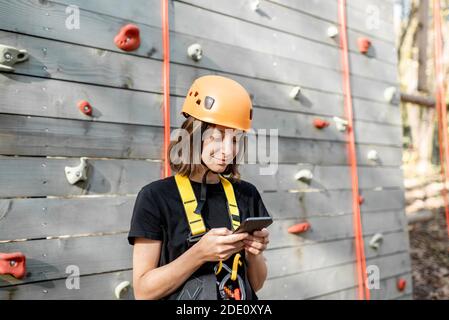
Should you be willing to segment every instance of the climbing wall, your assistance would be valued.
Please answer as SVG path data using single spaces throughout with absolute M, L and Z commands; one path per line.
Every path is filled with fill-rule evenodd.
M 27 258 L 27 273 L 21 280 L 9 275 L 0 275 L 0 299 L 116 299 L 115 289 L 131 280 L 132 250 L 126 239 L 135 197 L 141 187 L 161 177 L 163 136 L 162 99 L 162 57 L 161 5 L 159 0 L 100 0 L 14 1 L 0 0 L 0 44 L 27 50 L 29 59 L 14 66 L 14 72 L 0 72 L 0 253 L 22 252 Z M 171 59 L 170 82 L 172 127 L 178 126 L 182 120 L 179 113 L 183 99 L 192 81 L 200 75 L 217 74 L 231 77 L 246 87 L 254 97 L 254 129 L 279 129 L 277 174 L 265 176 L 259 174 L 262 163 L 242 167 L 243 177 L 257 186 L 275 222 L 271 228 L 271 243 L 266 255 L 269 267 L 269 278 L 259 294 L 261 298 L 284 299 L 353 299 L 357 297 L 351 182 L 345 133 L 337 129 L 335 117 L 344 119 L 342 75 L 336 0 L 297 1 L 293 0 L 253 1 L 188 0 L 169 2 Z M 360 205 L 365 244 L 366 265 L 378 267 L 380 288 L 371 290 L 371 299 L 411 299 L 411 282 L 408 235 L 406 229 L 401 165 L 402 149 L 402 130 L 399 106 L 391 97 L 397 84 L 392 0 L 347 0 L 349 52 L 359 184 L 363 201 Z M 138 50 L 124 51 L 116 46 L 114 39 L 121 28 L 131 22 L 140 29 L 141 42 Z M 86 179 L 70 184 L 65 174 L 66 167 L 80 166 L 82 156 L 87 160 Z M 197 62 L 186 53 L 192 44 L 200 44 L 203 57 Z M 288 233 L 288 228 L 299 223 L 308 223 L 310 229 L 298 234 Z M 372 44 L 366 54 L 359 52 L 360 37 L 368 37 Z M 376 233 L 384 239 L 376 250 L 370 247 L 369 242 Z M 79 8 L 79 28 L 75 28 L 71 17 L 75 9 Z M 80 288 L 73 288 L 73 277 L 79 270 Z M 321 129 L 315 128 L 316 121 L 330 124 Z M 307 173 L 309 180 L 298 179 L 298 172 Z M 130 294 L 123 290 L 121 298 L 129 298 Z

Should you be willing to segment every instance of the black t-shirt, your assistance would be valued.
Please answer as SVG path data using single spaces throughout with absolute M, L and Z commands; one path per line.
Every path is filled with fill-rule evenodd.
M 134 207 L 128 239 L 130 244 L 134 245 L 134 239 L 140 237 L 163 241 L 161 252 L 160 265 L 168 264 L 184 253 L 189 247 L 187 241 L 190 231 L 187 219 L 174 176 L 170 176 L 150 183 L 142 188 L 138 193 Z M 221 182 L 214 184 L 207 184 L 207 199 L 202 211 L 203 219 L 207 229 L 225 227 L 232 231 L 232 227 L 226 203 L 226 197 Z M 233 186 L 241 221 L 249 217 L 270 216 L 256 187 L 252 184 L 243 180 L 237 181 L 230 180 Z M 203 272 L 212 272 L 216 262 L 208 262 L 194 273 L 199 275 Z M 190 180 L 196 199 L 200 198 L 201 183 Z M 252 292 L 253 299 L 258 299 L 252 288 L 246 288 L 247 292 Z M 244 274 L 240 273 L 241 267 L 238 273 L 244 278 Z M 244 256 L 244 249 L 241 254 Z M 182 289 L 181 285 L 178 290 Z

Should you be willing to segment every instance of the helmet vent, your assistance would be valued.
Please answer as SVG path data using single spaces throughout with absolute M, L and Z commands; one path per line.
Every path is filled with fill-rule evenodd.
M 204 101 L 205 108 L 210 110 L 212 107 L 215 101 L 214 98 L 210 97 L 211 96 L 206 96 L 205 99 L 205 103 Z
M 198 96 L 198 92 L 196 91 L 194 95 L 194 97 L 197 97 Z
M 252 120 L 253 114 L 253 110 L 251 107 L 250 112 L 250 120 Z
M 197 99 L 196 102 L 197 105 L 200 105 L 201 103 L 201 99 Z
M 190 97 L 192 94 L 192 90 L 189 94 Z

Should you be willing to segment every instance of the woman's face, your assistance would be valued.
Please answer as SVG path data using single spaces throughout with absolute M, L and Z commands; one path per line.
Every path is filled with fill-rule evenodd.
M 219 173 L 224 171 L 228 164 L 232 163 L 233 160 L 238 152 L 239 142 L 243 135 L 243 131 L 230 128 L 223 126 L 217 125 L 206 130 L 203 137 L 204 137 L 202 157 L 203 162 L 212 170 Z

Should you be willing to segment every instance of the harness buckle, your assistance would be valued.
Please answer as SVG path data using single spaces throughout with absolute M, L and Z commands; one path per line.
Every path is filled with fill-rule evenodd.
M 187 237 L 187 241 L 189 245 L 192 245 L 198 242 L 205 233 L 202 233 L 194 236 L 191 234 Z

